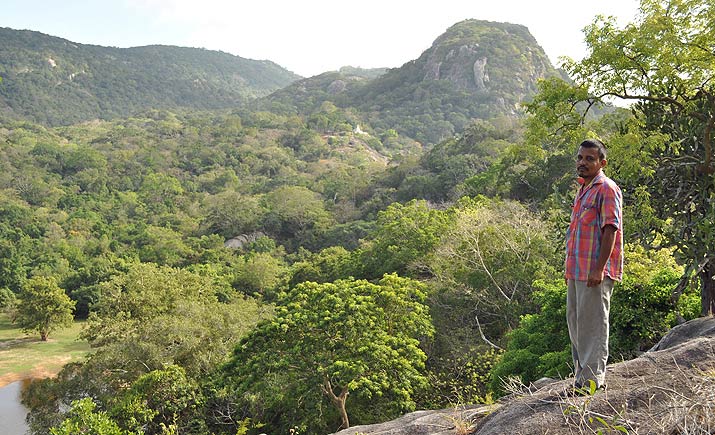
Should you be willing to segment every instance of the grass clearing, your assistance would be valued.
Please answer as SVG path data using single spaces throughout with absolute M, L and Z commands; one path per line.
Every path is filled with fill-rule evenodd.
M 90 351 L 89 343 L 77 339 L 81 330 L 83 322 L 76 322 L 69 328 L 56 331 L 50 334 L 48 341 L 44 342 L 40 340 L 39 333 L 27 334 L 11 322 L 7 315 L 3 313 L 0 317 L 0 386 L 22 379 L 53 376 L 66 364 L 80 359 Z

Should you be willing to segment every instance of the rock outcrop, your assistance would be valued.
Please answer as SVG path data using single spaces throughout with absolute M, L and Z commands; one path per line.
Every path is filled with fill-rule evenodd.
M 456 23 L 439 36 L 417 59 L 411 60 L 399 67 L 375 71 L 347 68 L 304 79 L 272 94 L 259 102 L 268 110 L 276 103 L 295 108 L 298 113 L 309 116 L 325 101 L 329 101 L 337 107 L 349 110 L 360 118 L 360 122 L 376 130 L 394 129 L 403 138 L 408 137 L 422 144 L 435 144 L 462 132 L 475 119 L 489 119 L 502 116 L 519 117 L 525 113 L 522 103 L 529 101 L 538 90 L 538 83 L 541 79 L 562 76 L 553 66 L 542 48 L 527 28 L 521 25 L 470 19 Z
M 539 387 L 524 387 L 492 406 L 479 406 L 433 411 L 418 411 L 387 423 L 355 427 L 339 432 L 335 435 L 442 435 L 447 434 L 500 435 L 590 433 L 674 434 L 689 433 L 715 433 L 715 317 L 705 317 L 688 322 L 673 329 L 654 348 L 635 359 L 609 366 L 606 380 L 609 389 L 585 395 L 574 395 L 571 386 L 572 380 L 556 380 Z
M 431 50 L 427 58 L 423 67 L 425 71 L 424 80 L 447 80 L 455 84 L 458 89 L 481 91 L 486 89 L 485 83 L 489 81 L 489 77 L 486 73 L 485 67 L 487 63 L 487 57 L 480 57 L 480 52 L 478 43 L 471 45 L 462 45 L 456 48 L 452 48 L 445 56 L 438 50 Z
M 475 405 L 470 405 L 446 410 L 427 410 L 414 412 L 389 422 L 377 424 L 357 426 L 340 432 L 334 435 L 389 435 L 453 435 L 458 432 L 464 435 L 470 432 L 459 432 L 458 429 L 468 430 L 474 422 L 483 418 L 494 410 L 495 406 Z
M 245 245 L 249 243 L 253 243 L 260 238 L 265 236 L 264 232 L 258 231 L 246 234 L 242 234 L 232 238 L 224 242 L 224 247 L 234 249 L 241 249 Z

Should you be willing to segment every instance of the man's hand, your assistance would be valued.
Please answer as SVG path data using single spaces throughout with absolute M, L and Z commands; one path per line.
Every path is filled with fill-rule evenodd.
M 598 260 L 592 270 L 590 270 L 587 281 L 587 287 L 596 287 L 600 285 L 604 278 L 604 272 L 606 264 L 614 248 L 615 242 L 615 234 L 618 229 L 614 226 L 609 224 L 604 226 L 601 237 L 601 245 Z
M 589 273 L 587 283 L 587 287 L 596 287 L 600 285 L 604 278 L 604 272 L 603 270 L 597 271 L 599 270 L 594 270 Z

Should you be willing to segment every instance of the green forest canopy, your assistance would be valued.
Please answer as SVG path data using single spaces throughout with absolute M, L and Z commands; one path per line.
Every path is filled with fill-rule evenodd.
M 488 402 L 501 393 L 503 377 L 519 375 L 525 383 L 544 375 L 568 376 L 569 349 L 563 316 L 562 242 L 573 192 L 573 151 L 583 137 L 599 136 L 610 146 L 608 174 L 622 185 L 625 201 L 626 278 L 613 297 L 611 361 L 627 358 L 647 349 L 676 322 L 709 312 L 708 280 L 713 219 L 705 196 L 679 195 L 680 215 L 672 209 L 672 192 L 655 180 L 664 176 L 687 192 L 712 192 L 710 79 L 714 71 L 712 54 L 697 48 L 714 46 L 711 23 L 714 7 L 703 2 L 642 0 L 642 14 L 624 30 L 599 17 L 586 33 L 592 56 L 565 64 L 575 81 L 544 80 L 524 119 L 498 117 L 470 122 L 464 132 L 421 152 L 417 146 L 404 153 L 389 144 L 405 139 L 396 131 L 384 135 L 354 131 L 352 110 L 323 104 L 317 116 L 242 109 L 231 113 L 148 111 L 136 117 L 50 128 L 27 122 L 3 122 L 0 128 L 0 283 L 3 305 L 12 309 L 23 288 L 35 282 L 54 282 L 75 304 L 75 317 L 89 318 L 84 336 L 96 350 L 87 361 L 66 366 L 57 378 L 35 382 L 26 394 L 35 432 L 69 433 L 80 425 L 93 425 L 108 433 L 255 433 L 293 429 L 306 434 L 389 419 L 412 409 Z M 648 66 L 647 77 L 665 77 L 672 58 L 647 51 L 654 34 L 701 80 L 681 82 L 670 94 L 636 81 L 638 74 L 597 75 L 593 62 L 632 72 Z M 597 117 L 585 116 L 583 111 L 622 89 L 637 90 L 640 104 Z M 609 46 L 636 52 L 643 62 L 635 68 Z M 303 371 L 274 368 L 313 367 L 318 378 L 302 382 Z M 396 381 L 378 385 L 372 375 L 383 371 Z M 75 403 L 65 416 L 54 405 Z M 698 45 L 679 46 L 683 34 Z M 391 316 L 370 316 L 389 307 Z

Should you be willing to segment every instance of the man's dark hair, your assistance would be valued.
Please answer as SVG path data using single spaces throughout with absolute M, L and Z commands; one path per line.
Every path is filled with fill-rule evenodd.
M 599 152 L 599 157 L 602 161 L 607 158 L 607 151 L 605 146 L 600 140 L 596 139 L 587 139 L 582 142 L 578 147 L 589 148 L 597 148 Z

